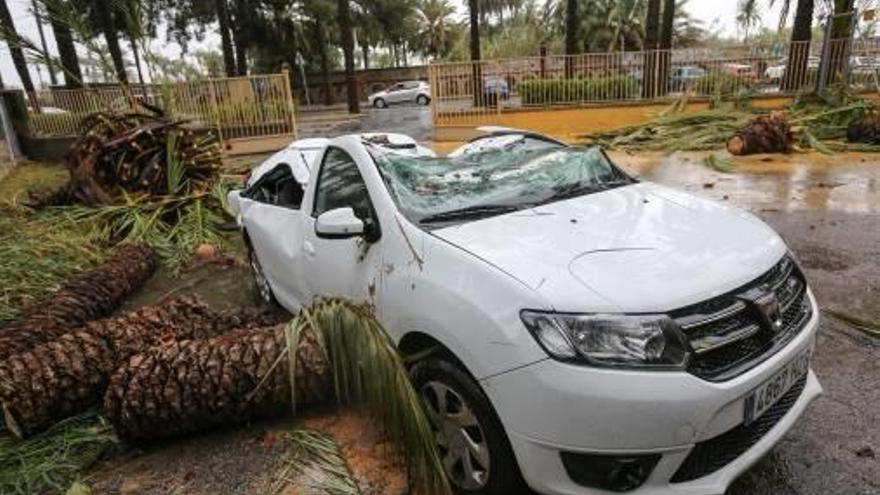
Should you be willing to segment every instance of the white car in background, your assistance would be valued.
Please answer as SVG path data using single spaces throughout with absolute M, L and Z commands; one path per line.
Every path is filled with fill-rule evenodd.
M 774 65 L 772 65 L 766 68 L 764 73 L 764 77 L 773 81 L 778 81 L 783 78 L 787 67 L 787 58 L 783 58 Z M 807 67 L 810 70 L 815 70 L 819 68 L 820 62 L 820 58 L 811 56 L 808 60 Z
M 523 483 L 544 494 L 723 494 L 732 481 L 774 446 L 822 390 L 810 365 L 820 315 L 804 274 L 780 237 L 755 216 L 735 208 L 630 177 L 597 148 L 572 148 L 550 138 L 521 131 L 488 128 L 486 135 L 440 159 L 405 136 L 372 134 L 341 137 L 290 147 L 291 157 L 258 169 L 246 189 L 230 193 L 230 205 L 238 214 L 260 296 L 293 312 L 323 297 L 336 296 L 368 302 L 404 355 L 427 355 L 412 366 L 412 380 L 423 399 L 446 471 L 458 494 L 517 494 Z M 304 160 L 298 173 L 286 164 L 298 156 Z
M 414 80 L 408 81 L 398 82 L 379 92 L 369 95 L 368 99 L 371 106 L 378 108 L 385 108 L 391 104 L 404 103 L 415 103 L 419 105 L 429 105 L 431 98 L 430 85 L 423 81 Z

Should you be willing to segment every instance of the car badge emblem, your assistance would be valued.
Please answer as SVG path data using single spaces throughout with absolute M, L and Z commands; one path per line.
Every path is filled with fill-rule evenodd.
M 749 302 L 757 311 L 764 327 L 774 333 L 778 333 L 783 328 L 783 323 L 781 307 L 778 299 L 774 291 L 770 290 L 756 288 L 742 295 L 741 298 Z

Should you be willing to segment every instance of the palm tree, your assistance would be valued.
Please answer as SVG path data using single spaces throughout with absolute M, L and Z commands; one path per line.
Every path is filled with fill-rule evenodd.
M 854 0 L 834 0 L 834 6 L 831 30 L 831 40 L 830 59 L 822 62 L 828 65 L 823 83 L 827 85 L 840 81 L 846 69 L 848 46 L 851 42 L 853 33 L 853 18 Z
M 58 84 L 52 60 L 48 50 L 46 39 L 43 26 L 43 16 L 39 5 L 36 0 L 32 0 L 32 7 L 33 13 L 38 30 L 38 34 L 40 39 L 43 55 L 46 67 L 49 74 L 51 85 L 55 86 Z
M 812 24 L 814 12 L 814 0 L 798 0 L 795 13 L 794 24 L 791 35 L 789 53 L 785 72 L 781 84 L 781 89 L 788 91 L 800 89 L 800 85 L 805 81 L 808 68 L 810 45 L 812 38 Z M 783 0 L 781 5 L 780 28 L 784 26 L 789 13 L 792 0 Z M 771 0 L 770 6 L 774 6 L 775 0 Z
M 45 2 L 46 8 L 52 30 L 54 34 L 61 64 L 64 74 L 66 88 L 78 88 L 82 86 L 82 74 L 68 17 L 72 14 L 66 0 L 54 0 Z
M 228 11 L 228 5 L 226 0 L 215 0 L 215 8 L 220 30 L 222 51 L 225 70 L 227 77 L 232 77 L 236 75 L 236 66 L 230 30 L 230 19 Z
M 480 13 L 479 0 L 468 0 L 470 36 L 470 56 L 472 63 L 472 81 L 474 105 L 479 107 L 482 103 L 482 80 L 480 62 L 481 57 L 480 44 L 480 24 L 479 19 Z
M 119 42 L 118 30 L 114 18 L 114 11 L 109 0 L 94 0 L 94 4 L 96 19 L 99 24 L 99 29 L 103 34 L 107 44 L 107 48 L 112 60 L 118 82 L 124 85 L 128 83 L 123 54 Z
M 671 52 L 673 39 L 675 28 L 675 22 L 676 0 L 665 0 L 663 8 L 662 21 L 662 29 L 659 42 L 659 63 L 658 78 L 661 83 L 658 89 L 660 95 L 666 94 L 668 85 L 664 82 L 668 80 L 671 63 Z
M 455 13 L 455 7 L 450 4 L 448 0 L 423 0 L 415 12 L 416 39 L 419 45 L 419 49 L 425 56 L 436 58 L 444 55 L 448 52 L 455 27 L 452 17 Z
M 573 77 L 573 56 L 578 53 L 578 26 L 580 21 L 578 17 L 578 0 L 566 0 L 565 45 L 565 53 L 567 56 L 565 60 L 565 74 L 568 78 Z
M 6 0 L 1 0 L 0 5 L 0 35 L 6 42 L 9 49 L 15 67 L 24 88 L 29 98 L 31 98 L 33 104 L 36 106 L 35 89 L 29 73 L 27 63 L 23 52 L 21 46 L 20 38 L 15 28 Z
M 758 24 L 761 19 L 760 7 L 757 0 L 740 0 L 738 7 L 738 13 L 736 19 L 738 24 L 744 33 L 744 41 L 748 44 L 751 28 Z
M 651 99 L 657 96 L 659 90 L 658 86 L 666 83 L 663 81 L 658 81 L 658 56 L 660 20 L 660 14 L 661 0 L 648 0 L 648 4 L 645 25 L 645 35 L 643 47 L 644 53 L 643 81 L 642 96 L 647 99 Z
M 351 11 L 349 0 L 338 0 L 337 5 L 337 15 L 341 37 L 344 60 L 347 94 L 348 112 L 355 114 L 360 113 L 358 89 L 355 74 L 354 45 L 353 33 L 351 21 Z

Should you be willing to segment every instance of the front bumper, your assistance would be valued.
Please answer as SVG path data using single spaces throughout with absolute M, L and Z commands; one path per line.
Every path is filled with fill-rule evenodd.
M 582 487 L 572 481 L 563 467 L 559 452 L 619 455 L 662 454 L 659 462 L 642 487 L 628 493 L 643 494 L 722 494 L 735 478 L 763 456 L 785 433 L 822 390 L 812 370 L 808 374 L 801 393 L 777 422 L 741 455 L 705 476 L 683 483 L 671 483 L 672 479 L 696 444 L 715 438 L 736 428 L 743 423 L 743 400 L 753 389 L 767 380 L 796 356 L 814 346 L 820 312 L 815 311 L 806 326 L 789 344 L 758 366 L 731 380 L 717 383 L 705 381 L 684 372 L 644 372 L 601 369 L 578 366 L 547 360 L 483 380 L 483 387 L 503 422 L 525 480 L 536 491 L 547 494 L 588 494 L 609 492 Z M 811 293 L 810 298 L 815 309 L 815 302 Z

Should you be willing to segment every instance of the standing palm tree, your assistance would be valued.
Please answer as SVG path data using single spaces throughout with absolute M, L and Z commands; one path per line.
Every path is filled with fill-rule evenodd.
M 103 33 L 113 64 L 118 82 L 124 85 L 128 83 L 123 54 L 119 42 L 118 30 L 114 18 L 114 11 L 109 0 L 94 0 L 96 18 L 99 24 L 100 31 Z
M 657 96 L 659 92 L 659 86 L 666 83 L 659 80 L 658 69 L 658 56 L 661 0 L 648 0 L 648 5 L 645 24 L 644 57 L 642 97 L 647 99 L 651 99 Z
M 43 16 L 39 5 L 36 0 L 32 0 L 32 7 L 33 13 L 37 27 L 42 49 L 42 53 L 52 86 L 56 86 L 58 84 L 52 60 L 48 50 L 46 39 L 43 26 Z
M 54 34 L 61 64 L 64 74 L 66 88 L 78 88 L 82 86 L 82 73 L 71 30 L 68 17 L 72 15 L 68 3 L 63 0 L 54 0 L 45 4 L 51 27 Z
M 228 5 L 226 0 L 214 0 L 216 13 L 218 21 L 221 38 L 221 45 L 223 56 L 225 70 L 227 77 L 232 77 L 236 75 L 236 66 L 230 30 L 230 19 L 228 11 Z
M 789 54 L 786 65 L 786 69 L 781 84 L 781 89 L 787 91 L 798 90 L 806 79 L 808 68 L 810 45 L 812 38 L 812 25 L 814 13 L 814 0 L 798 0 L 790 42 Z M 790 10 L 791 0 L 783 0 L 780 18 L 780 29 L 784 26 Z M 771 7 L 775 2 L 771 0 Z
M 7 43 L 14 65 L 25 90 L 34 105 L 36 105 L 35 90 L 21 46 L 20 39 L 13 22 L 6 0 L 0 1 L 0 31 L 0 35 Z
M 481 58 L 480 41 L 480 24 L 479 19 L 480 13 L 479 0 L 468 0 L 469 19 L 470 29 L 470 52 L 472 64 L 472 81 L 474 105 L 479 107 L 482 103 L 482 83 L 481 68 L 479 62 Z
M 565 52 L 566 56 L 565 63 L 565 76 L 569 78 L 574 77 L 573 62 L 573 56 L 578 53 L 578 28 L 580 21 L 578 14 L 578 0 L 566 0 L 565 42 Z
M 351 12 L 349 0 L 338 0 L 337 7 L 337 15 L 341 37 L 344 60 L 345 73 L 347 92 L 348 112 L 355 114 L 360 113 L 358 89 L 355 74 L 354 45 L 353 33 L 351 21 Z
M 658 94 L 663 95 L 667 93 L 667 84 L 664 82 L 668 80 L 671 62 L 671 52 L 675 26 L 675 20 L 676 0 L 665 0 L 663 8 L 662 23 L 662 29 L 659 44 L 659 64 L 658 77 L 661 82 L 658 89 Z
M 423 0 L 415 11 L 416 38 L 419 50 L 426 56 L 435 58 L 442 56 L 449 51 L 455 26 L 452 17 L 455 13 L 455 8 L 446 0 Z
M 744 35 L 744 41 L 748 44 L 751 29 L 760 22 L 761 16 L 760 7 L 757 0 L 740 0 L 738 7 L 738 13 L 736 19 L 737 23 L 743 31 Z

